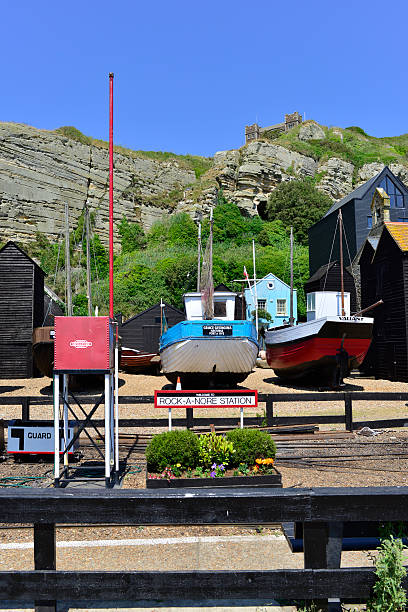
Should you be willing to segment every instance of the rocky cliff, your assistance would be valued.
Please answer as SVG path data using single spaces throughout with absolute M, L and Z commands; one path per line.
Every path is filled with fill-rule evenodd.
M 70 219 L 72 225 L 80 214 L 86 201 L 96 216 L 96 228 L 103 241 L 107 242 L 108 232 L 108 151 L 100 147 L 81 143 L 54 132 L 50 132 L 19 124 L 0 123 L 0 240 L 11 239 L 24 242 L 33 239 L 37 230 L 52 238 L 58 236 L 64 225 L 64 201 L 69 203 Z M 182 188 L 196 180 L 194 170 L 183 167 L 177 160 L 161 161 L 123 155 L 114 153 L 114 182 L 115 222 L 119 222 L 124 214 L 131 221 L 140 221 L 146 229 L 158 218 L 172 210 L 160 196 L 172 190 Z
M 319 190 L 338 200 L 379 172 L 386 162 L 395 174 L 408 185 L 408 136 L 378 139 L 369 136 L 359 128 L 330 128 L 308 121 L 286 133 L 252 142 L 237 150 L 222 151 L 215 154 L 212 167 L 197 180 L 194 170 L 180 156 L 152 159 L 147 154 L 132 152 L 114 153 L 114 195 L 116 224 L 125 214 L 129 221 L 140 221 L 146 230 L 163 214 L 184 211 L 196 218 L 206 213 L 216 203 L 217 189 L 221 187 L 227 199 L 237 204 L 246 215 L 263 214 L 269 194 L 282 182 L 307 177 L 312 178 Z M 98 143 L 83 143 L 57 132 L 50 132 L 19 124 L 0 123 L 0 240 L 12 239 L 24 242 L 33 239 L 37 230 L 52 238 L 57 238 L 64 226 L 64 202 L 68 202 L 72 226 L 86 203 L 96 214 L 96 228 L 103 241 L 108 242 L 108 151 Z M 208 167 L 210 161 L 200 158 Z
M 382 170 L 386 163 L 378 161 L 361 164 L 360 159 L 354 164 L 343 157 L 353 157 L 353 151 L 357 149 L 359 142 L 370 145 L 370 152 L 365 155 L 367 159 L 375 158 L 387 161 L 392 172 L 408 185 L 408 165 L 406 161 L 406 154 L 399 152 L 390 144 L 380 142 L 384 150 L 378 145 L 375 152 L 373 141 L 381 141 L 357 133 L 358 139 L 351 140 L 347 148 L 343 143 L 344 133 L 348 136 L 347 130 L 339 128 L 324 129 L 313 121 L 309 121 L 280 138 L 270 142 L 260 140 L 252 142 L 238 150 L 216 152 L 213 162 L 217 171 L 216 180 L 223 190 L 226 197 L 237 204 L 241 209 L 252 215 L 264 210 L 269 194 L 282 182 L 304 177 L 314 178 L 317 189 L 325 193 L 335 201 L 340 199 Z M 309 147 L 314 156 L 302 154 L 292 149 L 297 148 L 308 151 L 304 143 L 310 141 L 314 145 Z M 336 150 L 340 151 L 342 155 L 336 156 Z

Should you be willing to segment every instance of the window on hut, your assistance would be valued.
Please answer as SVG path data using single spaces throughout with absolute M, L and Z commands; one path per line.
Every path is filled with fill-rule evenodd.
M 266 299 L 257 299 L 258 309 L 261 309 L 266 310 Z
M 284 316 L 287 314 L 286 309 L 286 299 L 277 299 L 277 315 L 280 316 Z
M 397 186 L 393 182 L 389 177 L 385 177 L 381 182 L 380 187 L 384 189 L 390 198 L 390 207 L 397 208 L 404 208 L 404 198 L 403 194 Z
M 226 317 L 226 301 L 214 301 L 214 316 L 217 317 Z

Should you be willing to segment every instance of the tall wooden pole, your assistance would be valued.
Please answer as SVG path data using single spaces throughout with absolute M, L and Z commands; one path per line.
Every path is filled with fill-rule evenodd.
M 86 261 L 87 283 L 87 287 L 88 309 L 88 316 L 92 316 L 92 305 L 91 282 L 91 272 L 90 249 L 90 218 L 88 205 L 87 204 L 85 209 L 86 219 Z
M 114 74 L 109 72 L 109 315 L 112 320 L 114 315 L 113 306 L 113 82 Z
M 255 240 L 252 240 L 253 252 L 253 274 L 254 290 L 255 312 L 255 323 L 257 335 L 258 337 L 258 330 L 259 326 L 258 321 L 258 305 L 257 294 L 256 273 L 256 268 L 255 247 Z
M 294 292 L 293 283 L 293 231 L 293 227 L 291 227 L 290 236 L 290 304 L 289 321 L 289 325 L 292 326 L 294 325 L 293 308 L 293 290 Z
M 201 291 L 200 290 L 201 270 L 201 223 L 198 223 L 198 253 L 197 274 L 197 292 Z
M 70 254 L 70 243 L 69 220 L 69 214 L 68 203 L 65 203 L 65 263 L 66 281 L 67 303 L 67 315 L 72 317 L 72 296 L 71 277 Z
M 342 316 L 345 316 L 344 301 L 344 288 L 343 265 L 343 237 L 342 233 L 343 227 L 341 207 L 339 210 L 339 228 L 340 250 L 340 262 L 341 284 L 341 312 Z

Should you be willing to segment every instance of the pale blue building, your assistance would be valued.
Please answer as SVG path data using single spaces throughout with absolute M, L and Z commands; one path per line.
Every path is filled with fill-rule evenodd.
M 271 316 L 273 320 L 268 323 L 268 327 L 276 327 L 289 322 L 290 296 L 290 286 L 271 273 L 269 273 L 263 278 L 257 281 L 256 285 L 257 293 L 258 309 L 266 310 Z M 252 294 L 248 286 L 245 290 L 246 309 L 247 319 L 253 319 L 251 312 L 255 309 L 254 296 L 255 290 L 251 282 Z M 293 316 L 296 324 L 297 320 L 297 293 L 294 289 L 293 296 Z

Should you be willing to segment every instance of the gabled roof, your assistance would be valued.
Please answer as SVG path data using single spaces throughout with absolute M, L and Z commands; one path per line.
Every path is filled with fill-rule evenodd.
M 126 325 L 141 316 L 158 307 L 160 308 L 160 303 L 156 303 L 151 307 L 142 312 L 135 315 L 129 319 L 122 323 L 122 326 Z M 179 309 L 169 304 L 165 303 L 163 303 L 164 309 L 164 314 L 166 314 L 166 308 L 168 309 L 169 308 L 185 317 L 185 313 Z
M 408 252 L 408 223 L 404 222 L 386 222 L 384 225 L 395 242 L 402 252 Z
M 305 283 L 305 285 L 321 279 L 322 278 L 336 265 L 340 266 L 340 262 L 338 260 L 334 260 L 334 261 L 324 265 L 319 268 Z M 345 265 L 343 269 L 348 273 L 351 274 L 350 267 Z
M 386 173 L 385 171 L 387 170 L 394 176 L 386 165 L 382 171 L 357 188 L 340 200 L 334 203 L 324 216 L 325 217 L 342 207 L 350 201 L 354 199 L 362 199 L 367 193 L 374 185 L 378 179 L 382 178 L 382 175 Z
M 373 177 L 340 200 L 334 203 L 326 213 L 323 218 L 326 217 L 352 200 L 357 199 L 362 199 L 372 187 L 374 187 L 376 183 L 381 181 L 384 175 L 388 175 L 406 195 L 408 192 L 407 188 L 401 180 L 390 170 L 388 166 L 385 166 L 382 171 Z
M 21 249 L 15 242 L 11 241 L 8 241 L 0 250 L 0 254 L 4 251 L 9 247 L 12 246 L 16 249 L 28 260 L 45 276 L 45 273 L 39 265 Z
M 287 287 L 289 288 L 289 285 L 278 277 L 272 273 L 269 273 L 262 278 L 261 278 L 256 281 L 256 285 L 257 285 L 265 281 L 271 280 L 275 280 L 281 283 Z M 246 286 L 245 291 L 249 291 L 249 290 L 248 286 L 247 288 Z M 293 290 L 296 291 L 296 289 Z

